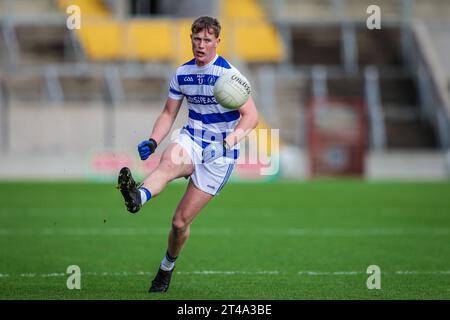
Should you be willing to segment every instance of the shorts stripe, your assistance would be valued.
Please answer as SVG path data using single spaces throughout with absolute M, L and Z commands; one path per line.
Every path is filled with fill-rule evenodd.
M 221 191 L 221 190 L 224 186 L 228 180 L 233 170 L 234 166 L 234 164 L 230 164 L 228 168 L 227 172 L 222 183 L 219 188 L 218 187 L 217 193 Z

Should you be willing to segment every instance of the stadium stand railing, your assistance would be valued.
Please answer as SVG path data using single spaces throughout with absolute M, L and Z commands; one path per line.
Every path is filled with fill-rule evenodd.
M 421 104 L 424 117 L 435 126 L 439 139 L 440 147 L 446 150 L 450 150 L 450 122 L 449 118 L 450 112 L 450 90 L 448 86 L 450 75 L 446 69 L 447 58 L 442 59 L 442 54 L 440 58 L 437 53 L 444 51 L 444 56 L 448 49 L 444 44 L 443 48 L 438 49 L 435 45 L 439 46 L 439 41 L 430 31 L 424 23 L 416 23 L 413 25 L 414 39 L 414 53 L 413 58 L 415 75 L 420 91 Z M 450 23 L 445 30 L 450 31 Z M 444 41 L 448 43 L 448 39 L 444 38 Z M 433 40 L 438 42 L 433 44 Z
M 372 92 L 373 99 L 366 101 L 381 114 L 382 124 L 372 119 L 372 148 L 376 141 L 386 139 L 380 148 L 436 148 L 445 146 L 446 122 L 449 112 L 444 108 L 438 108 L 439 117 L 433 116 L 425 101 L 438 97 L 426 97 L 427 85 L 437 86 L 438 82 L 429 80 L 436 76 L 436 70 L 408 55 L 414 40 L 411 20 L 416 17 L 438 16 L 443 18 L 450 7 L 446 1 L 416 1 L 410 6 L 408 1 L 393 1 L 383 5 L 383 33 L 365 29 L 366 7 L 371 1 L 298 1 L 288 0 L 280 1 L 222 1 L 221 16 L 224 26 L 223 54 L 245 67 L 254 86 L 257 102 L 271 127 L 282 128 L 283 141 L 304 147 L 304 108 L 308 101 L 322 91 L 334 96 L 354 96 L 367 97 L 367 91 Z M 69 32 L 65 26 L 65 7 L 69 2 L 59 1 L 59 11 L 54 2 L 45 1 L 33 8 L 33 16 L 22 13 L 22 6 L 14 6 L 16 12 L 8 17 L 0 12 L 2 36 L 0 40 L 1 66 L 11 101 L 50 101 L 58 105 L 67 102 L 103 101 L 119 106 L 125 101 L 160 102 L 164 97 L 167 83 L 177 59 L 168 50 L 171 38 L 188 40 L 191 19 L 160 18 L 116 20 L 99 1 L 80 1 L 69 1 L 77 3 L 94 17 L 100 17 L 102 24 L 92 20 L 92 28 L 82 28 L 80 33 Z M 175 50 L 185 59 L 190 56 L 189 44 L 183 44 Z M 148 37 L 153 33 L 164 36 L 157 40 Z M 419 78 L 414 68 L 419 68 L 424 75 Z M 264 46 L 255 44 L 247 39 L 255 40 L 259 44 L 264 38 Z M 442 10 L 432 9 L 437 2 Z M 121 40 L 128 44 L 123 50 Z
M 446 144 L 441 143 L 450 135 L 435 121 L 431 121 L 433 112 L 423 106 L 424 89 L 417 79 L 415 70 L 417 66 L 412 58 L 414 33 L 411 27 L 416 18 L 432 18 L 445 21 L 450 15 L 450 3 L 442 0 L 430 1 L 345 1 L 341 0 L 299 1 L 288 0 L 280 1 L 272 1 L 264 0 L 263 5 L 271 11 L 274 23 L 289 33 L 286 37 L 292 42 L 291 54 L 293 64 L 310 72 L 319 67 L 324 69 L 325 78 L 323 82 L 312 81 L 312 95 L 322 86 L 328 94 L 342 96 L 354 95 L 365 97 L 368 90 L 374 98 L 365 101 L 378 111 L 371 114 L 378 114 L 382 121 L 371 120 L 371 147 L 375 149 L 375 141 L 382 141 L 378 144 L 381 149 L 403 149 L 407 148 L 424 149 L 446 148 Z M 367 7 L 374 4 L 379 5 L 382 10 L 382 32 L 366 29 Z M 449 114 L 444 105 L 438 107 L 440 115 L 437 119 L 442 123 L 448 123 Z M 301 92 L 303 84 L 299 84 L 297 89 Z M 431 13 L 441 11 L 435 15 Z

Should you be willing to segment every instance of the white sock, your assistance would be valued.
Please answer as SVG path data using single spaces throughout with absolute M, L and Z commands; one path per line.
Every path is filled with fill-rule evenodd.
M 141 203 L 142 205 L 148 201 L 152 198 L 151 192 L 146 188 L 144 187 L 140 187 L 139 190 L 141 198 Z
M 169 271 L 173 269 L 175 264 L 175 261 L 172 262 L 167 259 L 165 255 L 161 263 L 161 269 L 165 271 Z
M 141 189 L 139 190 L 140 192 L 141 200 L 141 204 L 145 204 L 143 203 L 147 202 L 147 196 L 145 192 Z

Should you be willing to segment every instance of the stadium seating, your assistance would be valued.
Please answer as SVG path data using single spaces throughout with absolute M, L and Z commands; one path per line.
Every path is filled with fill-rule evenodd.
M 46 90 L 44 77 L 41 75 L 22 75 L 18 74 L 13 77 L 9 77 L 6 83 L 8 91 L 8 95 L 12 104 L 19 102 L 23 102 L 27 103 L 34 102 L 39 102 L 48 101 L 48 96 L 46 96 Z
M 20 60 L 22 65 L 35 66 L 52 63 L 58 63 L 65 59 L 64 52 L 64 43 L 66 40 L 66 32 L 63 27 L 56 25 L 47 25 L 33 26 L 24 24 L 16 27 L 15 30 L 21 50 Z
M 384 22 L 389 23 L 397 21 L 406 17 L 405 13 L 402 8 L 402 0 L 391 0 L 387 1 L 383 0 L 347 0 L 343 1 L 325 0 L 283 0 L 281 5 L 275 0 L 259 0 L 266 12 L 272 12 L 276 20 L 300 24 L 320 24 L 340 21 L 341 17 L 345 17 L 353 21 L 358 21 L 367 17 L 366 9 L 371 5 L 378 5 L 382 10 L 382 14 Z M 415 19 L 436 20 L 445 20 L 450 18 L 450 2 L 446 0 L 415 0 L 404 2 L 411 5 L 411 17 Z M 345 6 L 340 8 L 341 3 Z
M 100 1 L 73 1 L 59 0 L 59 7 L 64 11 L 69 4 L 75 4 L 79 6 L 83 15 L 83 27 L 77 31 L 77 35 L 86 53 L 87 57 L 94 61 L 127 61 L 131 60 L 138 61 L 171 62 L 178 64 L 190 58 L 190 44 L 189 39 L 191 19 L 149 19 L 118 21 Z M 222 1 L 219 17 L 222 21 L 224 32 L 223 38 L 226 39 L 221 46 L 221 54 L 232 54 L 237 59 L 241 59 L 247 62 L 280 62 L 285 56 L 283 45 L 275 27 L 270 24 L 257 2 L 253 0 L 240 1 Z M 264 39 L 264 46 L 258 45 L 260 39 Z
M 348 0 L 345 14 L 354 27 L 356 68 L 352 73 L 345 66 L 342 20 L 335 5 L 340 1 L 318 0 L 286 0 L 280 2 L 270 0 L 220 1 L 219 17 L 223 25 L 223 34 L 220 52 L 248 74 L 254 89 L 256 102 L 264 114 L 269 126 L 282 128 L 281 138 L 288 143 L 304 147 L 304 110 L 314 95 L 312 70 L 318 66 L 324 66 L 328 74 L 326 79 L 327 95 L 364 98 L 366 93 L 364 71 L 367 66 L 375 66 L 378 71 L 380 96 L 387 136 L 387 148 L 438 148 L 437 128 L 425 114 L 424 102 L 413 68 L 404 53 L 401 25 L 403 12 L 398 0 L 383 4 L 383 15 L 387 22 L 382 31 L 368 30 L 365 26 L 366 8 L 372 1 Z M 192 57 L 189 41 L 191 18 L 170 18 L 158 16 L 148 19 L 136 18 L 119 21 L 102 0 L 76 0 L 40 1 L 24 0 L 19 2 L 11 1 L 20 13 L 34 12 L 34 20 L 18 19 L 14 29 L 20 49 L 16 69 L 11 67 L 11 56 L 4 37 L 0 37 L 0 67 L 10 71 L 5 79 L 11 101 L 35 101 L 46 102 L 60 96 L 65 103 L 110 100 L 112 80 L 118 87 L 117 96 L 127 102 L 146 103 L 159 106 L 166 93 L 168 80 L 174 67 Z M 427 25 L 431 50 L 439 60 L 440 69 L 450 78 L 448 25 L 435 23 Z M 443 0 L 424 1 L 416 0 L 412 10 L 412 17 L 429 17 L 446 18 L 450 8 L 450 2 Z M 81 30 L 71 33 L 65 26 L 65 10 L 70 3 L 78 5 L 82 8 L 83 22 Z M 272 79 L 269 90 L 263 89 L 267 79 L 260 69 L 268 66 Z M 108 69 L 117 70 L 117 74 L 107 80 Z M 52 82 L 61 95 L 51 94 Z M 48 21 L 39 17 L 48 13 L 52 15 Z M 2 34 L 7 24 L 0 24 Z
M 408 13 L 404 12 L 401 1 L 357 1 L 343 1 L 344 7 L 339 8 L 339 1 L 303 1 L 285 0 L 281 6 L 274 1 L 262 1 L 266 11 L 272 13 L 271 19 L 280 25 L 289 25 L 291 44 L 291 62 L 301 70 L 308 72 L 313 65 L 324 65 L 332 75 L 328 76 L 327 85 L 327 93 L 331 96 L 350 96 L 365 97 L 365 92 L 363 72 L 366 66 L 377 66 L 379 73 L 380 98 L 387 138 L 387 149 L 402 149 L 409 148 L 430 149 L 437 148 L 439 139 L 436 135 L 436 126 L 428 121 L 423 103 L 419 98 L 419 90 L 414 69 L 408 61 L 403 47 L 401 26 L 400 22 L 408 17 Z M 298 137 L 298 125 L 305 122 L 301 114 L 294 116 L 296 110 L 305 108 L 313 92 L 307 80 L 291 83 L 291 78 L 279 76 L 276 81 L 278 87 L 286 88 L 277 94 L 276 103 L 280 103 L 283 107 L 278 109 L 277 117 L 273 120 L 278 126 L 283 118 L 283 134 L 287 142 L 296 143 L 305 139 Z M 354 74 L 345 71 L 340 74 L 336 71 L 345 66 L 343 49 L 347 44 L 343 43 L 342 18 L 347 19 L 355 29 L 357 66 Z M 427 1 L 417 0 L 411 8 L 411 17 L 427 18 L 434 17 L 441 20 L 450 17 L 450 3 L 445 1 Z M 379 4 L 382 9 L 382 31 L 368 30 L 365 25 L 366 9 L 370 4 Z M 431 41 L 435 39 L 437 55 L 447 56 L 446 52 L 448 32 L 442 25 L 432 31 Z M 282 97 L 287 89 L 292 99 Z M 447 59 L 440 59 L 444 68 Z

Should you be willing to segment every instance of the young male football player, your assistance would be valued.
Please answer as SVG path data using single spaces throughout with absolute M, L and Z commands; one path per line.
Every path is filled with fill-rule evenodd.
M 214 196 L 224 187 L 232 172 L 238 156 L 239 142 L 258 124 L 258 114 L 251 95 L 246 103 L 237 110 L 224 109 L 213 97 L 213 86 L 218 77 L 231 70 L 237 71 L 229 62 L 217 54 L 216 50 L 220 42 L 220 23 L 216 18 L 204 16 L 194 20 L 191 29 L 191 41 L 194 58 L 179 67 L 170 82 L 168 97 L 164 108 L 154 124 L 150 138 L 137 145 L 141 160 L 146 160 L 169 133 L 178 113 L 184 97 L 186 97 L 189 111 L 187 124 L 182 129 L 178 138 L 164 150 L 158 167 L 138 186 L 132 177 L 129 168 L 125 167 L 120 170 L 118 184 L 128 210 L 132 213 L 138 212 L 144 204 L 160 193 L 170 181 L 182 177 L 190 177 L 187 188 L 175 211 L 172 221 L 172 225 L 168 238 L 168 248 L 148 292 L 164 292 L 168 289 L 175 263 L 185 242 L 189 236 L 191 222 Z

